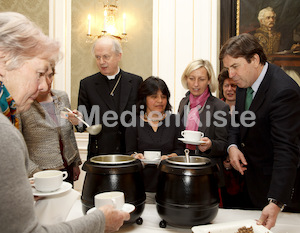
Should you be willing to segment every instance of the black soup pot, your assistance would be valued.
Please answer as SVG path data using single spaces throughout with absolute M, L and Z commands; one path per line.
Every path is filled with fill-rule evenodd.
M 190 157 L 190 160 L 187 164 L 185 156 L 177 156 L 161 161 L 159 168 L 159 174 L 157 191 L 156 196 L 156 205 L 158 213 L 163 220 L 160 223 L 160 227 L 165 227 L 167 223 L 171 225 L 182 227 L 191 227 L 197 225 L 210 223 L 216 216 L 219 208 L 218 182 L 217 175 L 218 169 L 217 165 L 213 164 L 210 159 L 197 156 Z
M 111 191 L 120 191 L 124 192 L 125 198 L 125 202 L 135 205 L 135 210 L 130 215 L 129 223 L 135 222 L 142 225 L 142 220 L 140 217 L 144 209 L 146 196 L 144 189 L 144 185 L 142 177 L 142 165 L 140 161 L 127 155 L 101 155 L 93 157 L 88 161 L 84 162 L 83 169 L 86 173 L 86 174 L 83 186 L 82 197 L 81 197 L 83 212 L 86 213 L 90 208 L 94 207 L 94 196 L 99 193 Z

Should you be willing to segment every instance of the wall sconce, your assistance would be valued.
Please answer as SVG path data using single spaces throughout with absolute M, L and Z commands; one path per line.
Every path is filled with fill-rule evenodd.
M 92 18 L 90 14 L 88 16 L 88 29 L 86 42 L 89 43 L 93 42 L 95 38 L 100 38 L 101 36 L 108 35 L 114 36 L 114 37 L 119 39 L 122 41 L 127 42 L 126 23 L 126 15 L 124 12 L 123 17 L 123 29 L 122 33 L 119 32 L 117 28 L 116 19 L 118 8 L 117 4 L 118 0 L 103 0 L 104 11 L 103 24 L 103 28 L 100 34 L 95 35 L 91 33 L 91 18 Z

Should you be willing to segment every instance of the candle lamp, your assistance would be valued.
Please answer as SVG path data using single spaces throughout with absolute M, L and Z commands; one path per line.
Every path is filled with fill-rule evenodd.
M 118 9 L 117 4 L 118 0 L 104 0 L 104 10 L 103 25 L 103 29 L 102 29 L 100 34 L 95 34 L 94 36 L 91 32 L 91 15 L 88 16 L 88 30 L 86 42 L 89 43 L 93 42 L 94 40 L 95 39 L 105 35 L 110 35 L 121 40 L 122 42 L 126 42 L 128 41 L 126 29 L 126 15 L 124 12 L 123 17 L 123 29 L 120 31 L 123 33 L 120 33 L 116 26 L 117 11 Z

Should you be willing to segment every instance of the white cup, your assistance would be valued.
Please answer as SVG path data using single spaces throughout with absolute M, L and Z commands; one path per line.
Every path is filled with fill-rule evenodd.
M 199 131 L 185 130 L 181 132 L 181 134 L 184 138 L 185 140 L 192 141 L 199 141 L 204 137 L 204 133 Z
M 144 151 L 144 158 L 147 160 L 159 160 L 161 157 L 161 152 L 159 151 Z
M 44 170 L 46 171 L 41 171 L 34 174 L 33 173 L 33 177 L 28 180 L 34 180 L 34 183 L 32 183 L 32 187 L 33 185 L 37 191 L 44 192 L 50 192 L 58 190 L 61 186 L 63 181 L 64 180 L 68 177 L 68 173 L 66 171 L 52 170 Z
M 119 191 L 109 191 L 111 192 L 106 192 L 100 193 L 94 196 L 95 207 L 98 208 L 105 205 L 110 205 L 115 206 L 113 207 L 119 210 L 121 210 L 125 202 L 124 193 Z

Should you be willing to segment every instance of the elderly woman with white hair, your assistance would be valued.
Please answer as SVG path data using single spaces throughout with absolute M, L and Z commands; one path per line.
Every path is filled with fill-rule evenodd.
M 1 232 L 11 233 L 20 232 L 71 232 L 75 233 L 88 232 L 104 232 L 105 230 L 110 232 L 118 230 L 125 220 L 129 220 L 129 214 L 115 209 L 111 206 L 104 206 L 86 216 L 71 222 L 63 222 L 58 224 L 48 225 L 41 225 L 35 213 L 32 189 L 28 179 L 28 153 L 26 145 L 21 133 L 17 130 L 18 124 L 16 114 L 28 110 L 33 102 L 37 97 L 42 88 L 45 83 L 45 77 L 50 67 L 50 61 L 56 61 L 59 56 L 59 44 L 43 34 L 37 26 L 24 16 L 18 13 L 10 12 L 0 12 L 0 99 L 1 103 L 0 108 L 0 193 L 0 210 L 1 216 L 0 220 Z
M 221 100 L 213 96 L 211 92 L 216 91 L 217 83 L 213 68 L 210 62 L 206 60 L 199 59 L 191 61 L 184 71 L 181 80 L 183 87 L 189 90 L 184 98 L 181 100 L 178 111 L 184 123 L 186 130 L 199 131 L 204 132 L 204 137 L 200 140 L 204 142 L 199 145 L 193 145 L 197 142 L 190 144 L 186 144 L 186 146 L 190 151 L 190 155 L 199 155 L 207 157 L 216 162 L 222 167 L 222 160 L 226 158 L 226 152 L 228 129 L 230 123 L 229 118 L 229 106 Z M 224 178 L 221 174 L 222 179 L 220 180 L 220 184 L 224 185 Z

